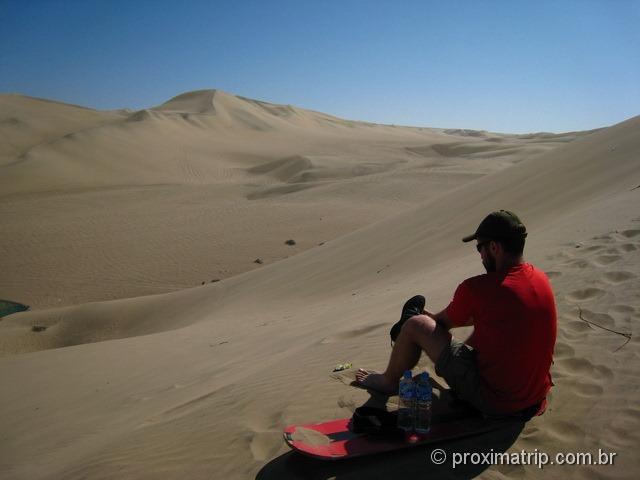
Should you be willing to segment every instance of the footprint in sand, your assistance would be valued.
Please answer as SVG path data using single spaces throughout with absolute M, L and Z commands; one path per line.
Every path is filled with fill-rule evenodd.
M 568 325 L 563 328 L 562 335 L 558 337 L 563 339 L 561 340 L 568 342 L 572 344 L 579 344 L 584 341 L 585 334 L 586 336 L 590 330 L 588 328 L 583 330 L 583 327 L 579 326 L 577 322 L 572 322 L 570 322 L 574 325 Z
M 593 329 L 587 323 L 579 320 L 569 320 L 564 323 L 564 325 L 569 332 L 576 334 L 583 334 Z M 570 339 L 575 339 L 575 336 L 571 336 Z
M 619 304 L 617 305 L 613 305 L 611 308 L 612 311 L 619 313 L 626 314 L 630 314 L 635 312 L 634 308 L 628 305 L 623 304 Z
M 600 240 L 609 241 L 612 239 L 611 235 L 605 234 L 607 235 L 603 235 L 592 237 L 593 240 Z
M 600 385 L 596 383 L 591 383 L 584 382 L 580 383 L 576 383 L 574 386 L 570 387 L 572 391 L 581 396 L 586 397 L 592 397 L 601 395 L 604 391 L 604 388 Z
M 609 433 L 615 434 L 611 437 L 617 443 L 621 445 L 637 446 L 638 442 L 640 421 L 640 411 L 632 408 L 624 408 L 616 411 L 616 412 L 608 426 Z
M 613 263 L 621 259 L 621 256 L 617 254 L 604 254 L 596 257 L 595 262 L 597 265 L 602 266 L 608 265 Z
M 598 288 L 591 287 L 591 288 L 580 289 L 572 291 L 566 296 L 569 301 L 574 302 L 585 301 L 597 299 L 605 295 L 607 293 L 603 290 Z
M 584 358 L 577 358 L 573 357 L 575 358 L 562 359 L 561 362 L 563 366 L 569 373 L 581 375 L 589 375 L 593 374 L 594 370 L 593 364 L 588 360 Z
M 628 253 L 631 252 L 636 251 L 637 249 L 636 245 L 629 243 L 624 243 L 626 244 L 622 244 L 620 247 L 623 251 Z
M 614 284 L 618 284 L 627 281 L 636 277 L 636 275 L 630 272 L 624 271 L 611 271 L 613 272 L 608 272 L 603 275 L 603 279 L 608 282 Z
M 555 346 L 554 355 L 554 359 L 562 359 L 574 357 L 575 349 L 563 342 L 557 342 Z
M 561 272 L 557 271 L 547 271 L 546 274 L 549 279 L 552 279 L 560 277 L 562 274 Z
M 555 369 L 553 370 L 552 371 L 552 376 L 555 382 L 557 383 L 557 380 L 559 380 L 566 377 L 566 374 L 560 370 L 556 369 Z
M 596 365 L 595 364 L 594 369 L 598 378 L 604 380 L 609 380 L 613 379 L 614 375 L 613 371 L 607 367 L 603 365 Z
M 640 422 L 640 410 L 636 408 L 626 408 L 621 411 L 620 414 L 624 418 L 628 419 L 628 421 L 633 422 Z
M 567 266 L 573 268 L 585 269 L 593 265 L 587 260 L 580 258 L 577 259 L 575 259 L 567 261 L 560 265 L 562 265 Z
M 588 309 L 582 309 L 582 318 L 590 322 L 592 322 L 605 327 L 611 328 L 615 326 L 615 320 L 610 314 L 594 312 Z
M 621 235 L 627 238 L 633 238 L 639 235 L 640 235 L 640 229 L 629 229 L 631 230 L 627 230 L 620 232 Z
M 561 420 L 554 420 L 547 423 L 546 431 L 551 437 L 564 443 L 571 444 L 580 444 L 585 437 L 585 431 L 577 424 Z
M 593 252 L 601 250 L 606 247 L 600 245 L 592 245 L 594 246 L 590 246 L 583 249 L 583 252 Z
M 558 253 L 546 256 L 546 259 L 551 261 L 555 260 L 566 259 L 570 258 L 570 256 L 563 252 Z

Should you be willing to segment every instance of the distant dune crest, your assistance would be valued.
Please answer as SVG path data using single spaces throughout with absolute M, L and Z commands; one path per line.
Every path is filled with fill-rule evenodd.
M 218 89 L 210 89 L 183 93 L 150 110 L 170 114 L 214 116 L 217 123 L 225 126 L 242 127 L 263 131 L 286 129 L 293 127 L 299 128 L 320 127 L 352 127 L 356 125 L 370 126 L 370 124 L 346 120 L 322 113 L 295 107 L 290 105 L 281 105 L 233 95 Z
M 213 89 L 201 90 L 184 93 L 174 97 L 154 109 L 167 112 L 180 112 L 208 114 L 215 114 L 217 109 L 215 103 L 220 102 L 228 101 L 232 96 L 224 92 Z

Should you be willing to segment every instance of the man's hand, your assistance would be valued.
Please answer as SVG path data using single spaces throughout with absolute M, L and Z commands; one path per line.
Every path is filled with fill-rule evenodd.
M 449 330 L 455 327 L 447 315 L 446 309 L 434 314 L 427 312 L 426 314 L 433 318 L 440 325 L 448 331 Z

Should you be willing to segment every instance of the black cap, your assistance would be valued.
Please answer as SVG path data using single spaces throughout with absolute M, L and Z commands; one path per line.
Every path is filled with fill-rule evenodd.
M 474 234 L 467 236 L 462 239 L 463 242 L 468 242 L 481 237 L 492 239 L 513 239 L 526 238 L 527 235 L 526 228 L 517 215 L 510 211 L 504 210 L 500 210 L 491 213 L 482 221 Z

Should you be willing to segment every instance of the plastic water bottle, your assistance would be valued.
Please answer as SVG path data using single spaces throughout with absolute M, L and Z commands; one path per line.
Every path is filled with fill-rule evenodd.
M 412 372 L 407 369 L 399 382 L 399 401 L 397 422 L 397 426 L 401 429 L 407 432 L 413 432 L 415 421 L 415 402 L 416 398 L 415 393 L 415 384 L 412 378 Z
M 429 375 L 427 372 L 423 372 L 418 376 L 415 389 L 416 393 L 416 403 L 415 426 L 416 432 L 422 434 L 429 432 L 431 424 L 432 396 L 432 387 L 429 379 Z

